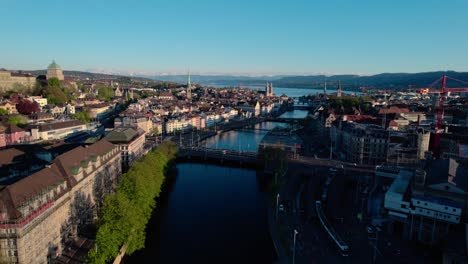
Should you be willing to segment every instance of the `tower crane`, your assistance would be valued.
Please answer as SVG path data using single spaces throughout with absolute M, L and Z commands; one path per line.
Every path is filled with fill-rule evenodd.
M 433 151 L 436 157 L 439 157 L 440 153 L 440 139 L 442 127 L 442 122 L 444 114 L 444 104 L 447 96 L 449 92 L 468 92 L 468 86 L 468 82 L 463 81 L 444 75 L 431 84 L 429 87 L 419 89 L 419 94 L 437 94 L 439 95 L 437 111 L 436 122 L 435 135 L 433 145 Z M 447 88 L 447 80 L 451 80 L 464 85 L 467 85 L 467 87 Z M 433 87 L 438 83 L 440 83 L 440 91 L 433 90 Z

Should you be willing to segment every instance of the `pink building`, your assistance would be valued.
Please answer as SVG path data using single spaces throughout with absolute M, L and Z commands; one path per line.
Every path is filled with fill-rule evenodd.
M 6 146 L 6 142 L 5 135 L 6 127 L 5 127 L 1 125 L 0 126 L 0 148 Z
M 14 144 L 19 142 L 24 141 L 25 135 L 25 131 L 15 125 L 7 125 L 6 128 L 3 133 L 4 135 L 4 141 L 6 146 Z M 0 146 L 2 146 L 2 138 L 0 135 Z M 0 132 L 1 134 L 1 129 Z

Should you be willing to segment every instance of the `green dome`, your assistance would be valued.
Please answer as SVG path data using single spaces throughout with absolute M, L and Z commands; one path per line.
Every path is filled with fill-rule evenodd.
M 48 67 L 48 69 L 55 69 L 59 68 L 60 70 L 60 67 L 55 61 L 54 59 L 52 62 Z

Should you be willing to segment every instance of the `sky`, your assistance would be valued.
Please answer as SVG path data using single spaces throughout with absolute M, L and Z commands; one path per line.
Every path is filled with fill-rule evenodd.
M 53 0 L 0 0 L 0 68 L 29 70 L 44 69 L 54 59 L 66 70 L 80 70 L 144 74 L 183 73 L 188 71 L 205 74 L 249 74 L 253 75 L 272 74 L 339 74 L 350 73 L 367 75 L 384 72 L 416 72 L 442 70 L 468 71 L 468 0 L 460 0 L 281 0 L 126 0 L 77 0 L 73 1 Z

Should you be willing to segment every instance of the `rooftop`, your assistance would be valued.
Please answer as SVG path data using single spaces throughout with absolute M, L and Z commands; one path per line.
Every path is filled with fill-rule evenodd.
M 61 69 L 61 68 L 55 61 L 54 59 L 52 62 L 48 67 L 48 69 Z
M 105 138 L 110 142 L 115 143 L 120 143 L 129 142 L 131 141 L 141 133 L 137 130 L 133 128 L 116 128 L 110 132 Z

